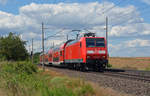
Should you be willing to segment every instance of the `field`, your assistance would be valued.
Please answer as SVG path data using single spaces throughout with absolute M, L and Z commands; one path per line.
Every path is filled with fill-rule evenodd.
M 43 71 L 38 69 L 37 66 L 27 62 L 8 62 L 4 63 L 4 62 L 0 64 L 0 96 L 86 96 L 84 95 L 92 96 L 96 94 L 94 90 L 91 85 L 83 81 L 84 80 L 69 78 L 70 77 L 60 76 L 58 75 L 53 73 L 53 74 L 49 71 L 47 71 L 43 72 Z M 1 91 L 4 90 L 6 91 Z
M 150 70 L 150 57 L 129 57 L 131 58 L 127 57 L 110 57 L 109 60 L 109 64 L 113 65 L 112 66 L 112 68 L 117 68 L 128 69 L 143 70 Z
M 71 78 L 64 75 L 58 72 L 47 70 L 44 72 L 40 69 L 35 66 L 37 65 L 33 65 L 28 62 L 0 62 L 0 96 L 49 96 L 50 93 L 53 96 L 63 96 L 129 96 L 129 95 L 117 92 L 114 90 L 110 88 L 104 88 L 99 86 L 98 87 L 96 83 L 85 81 L 79 78 Z M 110 57 L 109 60 L 109 64 L 111 64 L 113 69 L 114 68 L 128 69 L 145 70 L 150 70 L 150 57 L 135 57 L 137 58 Z
M 130 95 L 123 94 L 115 91 L 109 88 L 104 88 L 97 86 L 98 85 L 91 82 L 85 81 L 79 78 L 71 78 L 61 74 L 61 73 L 48 70 L 43 71 L 34 64 L 32 64 L 28 62 L 0 62 L 0 96 L 128 96 Z

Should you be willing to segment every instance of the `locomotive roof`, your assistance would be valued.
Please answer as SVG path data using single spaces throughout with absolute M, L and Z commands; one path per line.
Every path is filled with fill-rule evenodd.
M 104 38 L 105 41 L 105 37 L 80 37 L 82 38 L 78 39 L 72 41 L 68 43 L 67 42 L 67 46 L 71 45 L 78 42 L 83 40 L 85 38 Z
M 60 44 L 55 46 L 48 51 L 49 54 L 50 52 L 51 54 L 52 50 L 56 50 L 63 49 L 66 45 L 70 45 L 79 41 L 83 40 L 85 38 L 104 38 L 105 40 L 105 37 L 82 37 L 79 39 L 73 39 L 69 40 L 64 43 L 64 42 Z

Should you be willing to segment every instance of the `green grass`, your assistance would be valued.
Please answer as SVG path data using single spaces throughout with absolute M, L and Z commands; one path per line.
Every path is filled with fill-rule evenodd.
M 112 68 L 112 64 L 108 63 L 107 66 L 108 68 Z
M 93 96 L 95 93 L 94 89 L 89 84 L 84 82 L 83 80 L 75 79 L 67 78 L 69 77 L 51 76 L 51 75 L 46 73 L 39 70 L 38 70 L 37 66 L 32 64 L 28 62 L 12 62 L 14 63 L 8 62 L 4 62 L 0 64 L 0 88 L 4 89 L 6 92 L 4 93 L 7 93 L 7 96 Z

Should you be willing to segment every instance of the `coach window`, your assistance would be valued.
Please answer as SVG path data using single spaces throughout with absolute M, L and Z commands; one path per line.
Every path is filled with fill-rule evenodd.
M 49 57 L 52 57 L 52 54 L 49 54 Z
M 60 51 L 60 56 L 62 56 L 62 51 Z

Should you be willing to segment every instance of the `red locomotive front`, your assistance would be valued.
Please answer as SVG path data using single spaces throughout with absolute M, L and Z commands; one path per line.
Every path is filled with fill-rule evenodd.
M 108 55 L 106 41 L 104 37 L 89 37 L 84 39 L 86 39 L 86 63 L 89 68 L 94 68 L 92 69 L 99 71 L 97 70 L 104 69 L 105 69 L 106 65 L 108 64 L 108 60 L 107 57 L 108 59 L 107 53 Z
M 107 54 L 108 54 L 107 50 L 107 46 L 106 41 L 104 37 L 86 36 L 85 37 L 81 37 L 80 39 L 69 42 L 65 48 L 65 61 L 66 65 L 70 68 L 73 68 L 83 70 L 92 70 L 90 69 L 98 71 L 104 69 L 108 63 Z

